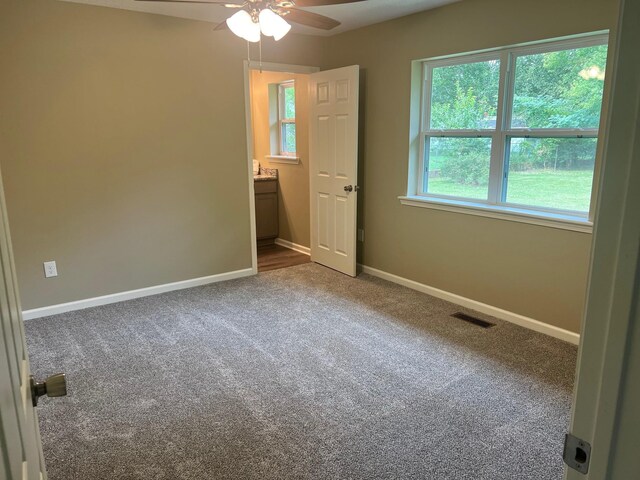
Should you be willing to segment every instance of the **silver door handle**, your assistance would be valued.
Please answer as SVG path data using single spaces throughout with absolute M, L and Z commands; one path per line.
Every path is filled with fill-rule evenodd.
M 44 382 L 37 382 L 32 375 L 30 378 L 30 382 L 32 402 L 34 407 L 37 406 L 39 397 L 45 395 L 49 397 L 58 397 L 67 395 L 66 376 L 64 373 L 58 373 L 48 377 Z

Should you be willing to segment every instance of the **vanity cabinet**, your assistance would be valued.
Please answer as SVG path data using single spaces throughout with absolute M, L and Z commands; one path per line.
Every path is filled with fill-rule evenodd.
M 278 182 L 275 177 L 274 179 L 254 180 L 255 202 L 256 234 L 259 245 L 273 244 L 279 233 L 278 222 Z

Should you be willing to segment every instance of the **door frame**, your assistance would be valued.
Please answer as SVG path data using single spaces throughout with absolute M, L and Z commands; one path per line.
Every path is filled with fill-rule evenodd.
M 570 432 L 592 444 L 592 451 L 588 475 L 583 475 L 574 470 L 566 469 L 564 478 L 568 480 L 609 478 L 616 461 L 616 440 L 620 425 L 625 419 L 621 417 L 623 401 L 629 392 L 625 387 L 630 352 L 640 349 L 637 339 L 630 335 L 640 308 L 640 296 L 635 289 L 640 281 L 640 217 L 637 213 L 637 206 L 640 202 L 640 133 L 636 130 L 640 124 L 640 70 L 636 45 L 640 42 L 640 33 L 636 23 L 640 15 L 640 2 L 621 0 L 614 55 L 610 64 L 613 75 L 612 88 L 604 136 L 605 143 L 599 192 L 600 196 L 595 218 L 588 292 L 580 342 Z
M 22 311 L 8 217 L 5 200 L 3 179 L 0 172 L 0 288 L 2 292 L 0 299 L 3 304 L 0 310 L 0 341 L 2 345 L 0 357 L 0 376 L 3 382 L 0 401 L 0 435 L 6 439 L 0 442 L 0 476 L 10 478 L 29 480 L 47 480 L 47 475 L 39 429 L 38 416 L 35 406 L 32 402 L 33 391 L 31 385 L 31 375 L 23 321 Z
M 299 74 L 310 74 L 320 71 L 320 67 L 278 63 L 262 62 L 243 60 L 244 82 L 245 118 L 247 152 L 247 158 L 249 194 L 250 218 L 251 266 L 253 275 L 258 274 L 257 250 L 255 202 L 253 171 L 253 161 L 254 157 L 253 142 L 252 102 L 251 93 L 251 70 L 255 70 Z

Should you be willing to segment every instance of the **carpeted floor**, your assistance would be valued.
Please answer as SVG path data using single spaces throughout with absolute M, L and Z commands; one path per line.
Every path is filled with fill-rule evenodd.
M 562 440 L 568 424 L 576 353 L 574 346 L 486 316 L 498 325 L 488 330 L 448 316 L 462 308 L 364 274 L 354 280 L 313 263 L 226 282 L 25 322 L 33 371 L 39 378 L 60 370 L 68 374 L 69 397 L 43 400 L 38 410 L 50 480 L 153 479 L 428 479 L 441 480 L 560 479 L 562 475 Z

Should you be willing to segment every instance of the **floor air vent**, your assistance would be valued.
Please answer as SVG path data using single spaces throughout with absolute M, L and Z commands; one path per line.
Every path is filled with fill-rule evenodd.
M 489 322 L 475 317 L 461 312 L 457 312 L 451 315 L 451 316 L 465 321 L 474 324 L 483 328 L 490 328 L 496 325 Z

